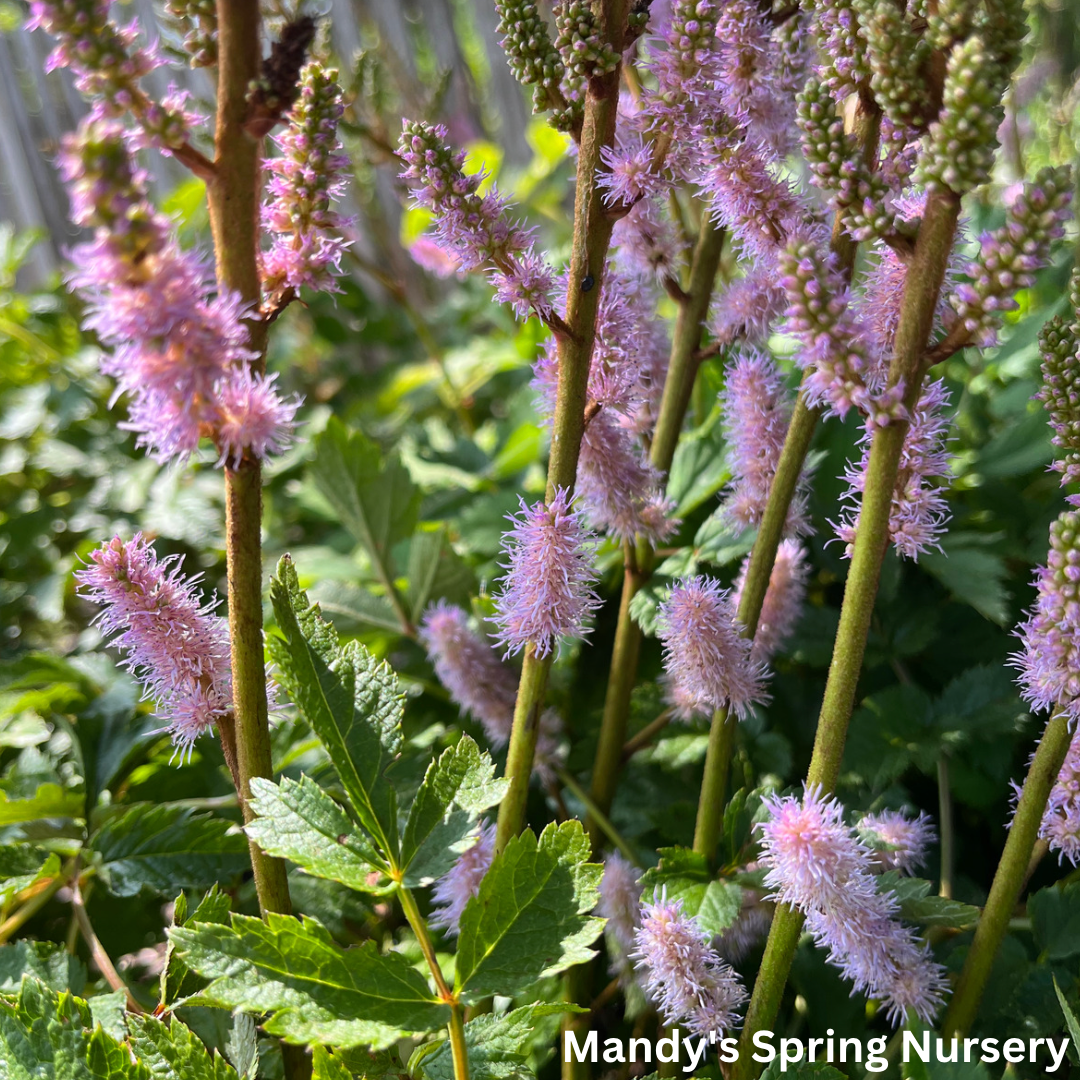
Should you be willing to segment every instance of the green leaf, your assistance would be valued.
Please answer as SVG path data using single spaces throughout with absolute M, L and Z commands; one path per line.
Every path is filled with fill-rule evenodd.
M 144 889 L 162 895 L 172 895 L 177 888 L 203 888 L 238 877 L 250 866 L 247 842 L 229 821 L 208 815 L 197 815 L 188 807 L 137 805 L 107 822 L 90 841 L 100 858 L 99 876 L 111 893 L 125 897 L 134 896 Z
M 378 447 L 360 432 L 348 430 L 339 419 L 331 417 L 325 430 L 315 439 L 315 457 L 311 467 L 314 483 L 337 514 L 342 524 L 381 566 L 390 568 L 390 550 L 397 542 L 411 536 L 416 524 L 421 494 L 396 455 L 384 460 Z
M 407 572 L 408 586 L 406 597 L 412 621 L 418 622 L 429 603 L 444 599 L 459 605 L 467 605 L 470 597 L 475 590 L 475 577 L 471 569 L 452 547 L 446 527 L 442 525 L 435 527 L 421 526 L 410 541 Z
M 150 1072 L 154 1080 L 237 1080 L 237 1072 L 216 1051 L 212 1054 L 195 1034 L 174 1016 L 168 1025 L 151 1016 L 130 1015 L 128 1019 L 133 1050 Z
M 26 844 L 13 844 L 0 848 L 0 906 L 7 904 L 13 896 L 41 880 L 54 878 L 60 871 L 60 861 L 57 855 L 42 848 Z
M 259 1056 L 258 1034 L 256 1024 L 253 1018 L 243 1013 L 236 1013 L 233 1017 L 232 1029 L 226 1044 L 226 1056 L 241 1080 L 256 1080 L 258 1074 Z
M 717 410 L 700 428 L 687 434 L 679 441 L 668 477 L 667 496 L 676 503 L 675 517 L 684 518 L 718 492 L 730 478 L 730 470 L 727 463 L 725 447 Z
M 312 875 L 340 882 L 357 891 L 384 894 L 396 889 L 395 883 L 372 883 L 372 870 L 386 872 L 387 866 L 340 805 L 307 776 L 302 776 L 298 782 L 285 777 L 279 785 L 265 779 L 255 778 L 251 781 L 252 799 L 250 805 L 257 816 L 245 829 L 267 854 L 291 860 Z
M 880 874 L 876 880 L 878 892 L 893 892 L 899 903 L 901 917 L 924 926 L 939 926 L 959 930 L 971 928 L 978 923 L 981 912 L 978 907 L 931 894 L 931 882 L 919 878 L 903 876 L 896 870 Z
M 160 977 L 160 998 L 163 1003 L 170 1005 L 178 999 L 194 993 L 204 985 L 204 980 L 190 972 L 186 964 L 177 956 L 171 939 L 167 939 L 165 960 Z M 227 923 L 231 904 L 230 897 L 214 885 L 204 896 L 193 912 L 189 913 L 186 895 L 180 892 L 174 903 L 174 925 L 179 926 L 197 923 Z
M 990 621 L 1004 626 L 1009 618 L 1009 593 L 1005 584 L 1008 574 L 1004 559 L 999 555 L 986 550 L 978 533 L 961 533 L 947 535 L 941 539 L 942 552 L 929 551 L 920 556 L 920 565 L 936 578 L 958 599 L 968 604 Z
M 279 678 L 327 750 L 360 821 L 392 861 L 397 858 L 397 810 L 395 793 L 383 773 L 400 748 L 403 705 L 396 677 L 387 664 L 377 662 L 357 640 L 340 645 L 336 631 L 322 619 L 318 607 L 310 605 L 305 594 L 300 590 L 290 557 L 283 556 L 270 586 L 270 595 L 283 637 L 268 638 L 269 653 L 278 668 Z
M 0 993 L 10 994 L 18 990 L 24 975 L 40 981 L 53 990 L 59 992 L 64 991 L 81 992 L 85 982 L 86 973 L 80 960 L 68 953 L 62 944 L 22 939 L 0 947 Z
M 384 596 L 373 593 L 365 586 L 353 583 L 322 579 L 310 589 L 311 598 L 331 620 L 340 634 L 357 634 L 378 630 L 401 634 L 401 621 L 390 603 Z
M 263 1029 L 294 1044 L 320 1043 L 346 1047 L 365 1045 L 381 1050 L 408 1035 L 426 1032 L 449 1022 L 449 1007 L 434 998 L 424 979 L 402 954 L 381 954 L 372 940 L 352 949 L 340 949 L 320 923 L 271 913 L 267 921 L 233 914 L 231 927 L 204 923 L 170 930 L 170 935 L 182 960 L 194 971 L 211 980 L 207 988 L 189 1002 L 254 1013 L 270 1013 Z
M 579 821 L 547 826 L 539 839 L 529 830 L 512 839 L 502 853 L 496 856 L 477 893 L 468 903 L 461 917 L 456 970 L 456 987 L 467 999 L 474 1000 L 493 994 L 513 995 L 543 975 L 554 974 L 596 955 L 589 946 L 600 933 L 604 921 L 588 915 L 596 904 L 602 867 L 588 861 L 592 849 Z
M 742 888 L 733 882 L 715 879 L 709 870 L 706 858 L 686 847 L 660 848 L 660 863 L 646 871 L 641 880 L 643 895 L 655 899 L 663 890 L 669 900 L 680 899 L 685 913 L 696 918 L 703 929 L 714 935 L 721 933 L 733 924 L 741 909 Z
M 315 1046 L 313 1054 L 312 1080 L 353 1080 L 353 1074 L 340 1059 L 323 1046 Z
M 761 1076 L 761 1080 L 845 1080 L 845 1075 L 833 1066 L 823 1062 L 801 1062 L 789 1065 L 782 1069 L 779 1057 L 765 1069 Z
M 1062 991 L 1055 976 L 1054 981 L 1054 989 L 1068 1029 L 1076 1053 L 1080 1055 L 1080 1023 Z
M 527 1064 L 527 1053 L 537 1018 L 572 1011 L 587 1011 L 563 1002 L 535 1004 L 515 1009 L 500 1016 L 488 1014 L 476 1018 L 465 1024 L 465 1037 L 470 1069 L 470 1080 L 507 1080 L 511 1078 L 528 1078 L 533 1075 Z M 446 1040 L 420 1060 L 420 1069 L 428 1080 L 455 1080 L 450 1042 Z
M 1045 951 L 1049 960 L 1053 961 L 1066 959 L 1080 953 L 1080 882 L 1073 882 L 1063 887 L 1055 886 L 1038 891 L 1028 899 L 1027 909 L 1032 922 L 1033 935 L 1040 950 Z
M 401 868 L 407 872 L 403 883 L 408 887 L 427 884 L 444 874 L 474 837 L 474 825 L 480 813 L 500 802 L 508 786 L 508 781 L 494 779 L 495 766 L 488 754 L 482 751 L 469 736 L 465 735 L 430 765 L 412 804 L 402 840 Z
M 44 783 L 38 786 L 33 796 L 23 799 L 9 799 L 4 791 L 0 791 L 0 827 L 48 818 L 62 818 L 81 817 L 84 812 L 84 795 L 68 790 L 55 783 Z

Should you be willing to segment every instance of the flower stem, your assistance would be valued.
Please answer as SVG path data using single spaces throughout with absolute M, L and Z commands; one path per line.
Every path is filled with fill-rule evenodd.
M 954 849 L 953 815 L 948 754 L 942 751 L 937 766 L 939 806 L 940 858 L 940 884 L 939 895 L 945 898 L 951 898 L 953 890 Z
M 975 1019 L 987 980 L 1023 887 L 1047 801 L 1064 763 L 1071 741 L 1068 719 L 1058 712 L 1048 722 L 1028 771 L 997 870 L 963 968 L 943 1024 L 942 1035 L 947 1039 L 966 1035 Z
M 696 356 L 701 343 L 702 325 L 710 304 L 724 241 L 724 230 L 705 219 L 695 247 L 685 298 L 680 304 L 670 352 L 668 370 L 650 451 L 650 461 L 661 474 L 669 471 L 693 389 L 698 363 Z M 630 603 L 652 569 L 653 551 L 641 543 L 634 559 L 626 559 L 619 613 L 591 786 L 592 800 L 603 814 L 609 813 L 623 762 L 631 694 L 636 681 L 642 633 L 630 614 Z M 601 842 L 601 831 L 591 816 L 586 823 L 595 850 Z
M 876 429 L 872 441 L 863 500 L 834 648 L 806 784 L 832 791 L 837 781 L 875 602 L 881 566 L 887 548 L 889 519 L 907 425 L 904 421 Z M 888 384 L 903 383 L 908 410 L 916 403 L 920 388 L 922 363 L 959 216 L 960 199 L 952 192 L 930 192 L 906 279 Z M 740 1045 L 740 1057 L 732 1071 L 732 1080 L 745 1080 L 756 1073 L 751 1051 L 754 1032 L 773 1025 L 791 965 L 802 922 L 801 915 L 780 904 L 775 914 L 765 955 L 770 962 L 759 970 Z
M 564 332 L 557 336 L 559 373 L 545 498 L 550 503 L 558 489 L 573 490 L 585 421 L 588 377 L 608 249 L 615 221 L 607 212 L 596 179 L 602 164 L 601 150 L 614 143 L 619 96 L 620 70 L 616 70 L 588 82 L 577 167 L 574 225 Z M 511 785 L 499 809 L 496 846 L 498 852 L 524 827 L 526 801 L 548 673 L 554 658 L 553 653 L 538 659 L 531 646 L 526 648 L 511 734 L 506 775 Z M 599 14 L 600 32 L 621 56 L 627 18 L 628 0 L 603 0 Z
M 710 860 L 714 858 L 722 830 L 726 793 L 735 734 L 738 721 L 725 707 L 715 712 L 711 722 L 693 842 L 693 850 Z
M 218 0 L 218 93 L 215 132 L 215 170 L 207 189 L 218 281 L 257 308 L 261 293 L 257 256 L 258 244 L 260 145 L 244 131 L 249 83 L 258 76 L 261 63 L 261 23 L 258 0 Z M 262 626 L 261 470 L 257 461 L 245 460 L 236 468 L 225 469 L 228 603 L 234 693 L 236 770 L 239 778 L 238 795 L 247 821 L 251 777 L 272 777 Z M 260 912 L 290 913 L 291 907 L 284 861 L 267 856 L 252 841 L 249 845 Z M 259 319 L 249 321 L 249 336 L 257 370 L 264 367 L 265 327 Z

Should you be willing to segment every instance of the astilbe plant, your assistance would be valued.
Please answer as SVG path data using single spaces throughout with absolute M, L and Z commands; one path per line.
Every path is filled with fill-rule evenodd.
M 195 763 L 215 730 L 234 785 L 240 836 L 211 797 L 123 819 L 129 846 L 106 799 L 74 809 L 48 792 L 10 820 L 82 819 L 87 850 L 63 845 L 4 894 L 1 942 L 62 895 L 105 983 L 124 994 L 128 1016 L 95 1030 L 90 1012 L 32 979 L 1 1001 L 0 1050 L 36 1076 L 38 1022 L 65 1027 L 88 1070 L 107 1060 L 113 1076 L 234 1075 L 172 1011 L 189 1002 L 231 1011 L 236 1074 L 253 1076 L 254 1016 L 288 1080 L 396 1073 L 417 1080 L 520 1074 L 558 1020 L 570 1042 L 592 1021 L 739 1043 L 730 1080 L 752 1080 L 754 1036 L 777 1028 L 790 979 L 803 1003 L 807 973 L 831 964 L 860 1003 L 861 1031 L 935 1025 L 944 1036 L 967 1036 L 1040 843 L 1074 865 L 1080 857 L 1076 718 L 1080 709 L 1080 515 L 1059 514 L 1014 659 L 1023 700 L 1050 716 L 1017 797 L 1004 851 L 982 910 L 955 900 L 948 738 L 935 744 L 940 820 L 903 810 L 902 768 L 860 783 L 844 754 L 860 687 L 870 696 L 855 725 L 902 700 L 904 752 L 925 769 L 923 728 L 942 727 L 959 708 L 948 692 L 931 705 L 908 673 L 909 644 L 880 626 L 882 611 L 919 558 L 956 593 L 971 583 L 947 572 L 952 473 L 953 389 L 982 350 L 1001 344 L 1068 230 L 1073 176 L 1056 164 L 1013 186 L 977 242 L 966 236 L 963 200 L 995 189 L 997 135 L 1026 24 L 1017 0 L 910 5 L 838 0 L 793 7 L 728 0 L 674 0 L 662 10 L 623 0 L 556 0 L 550 22 L 533 2 L 498 0 L 499 31 L 510 68 L 551 122 L 576 173 L 567 249 L 512 204 L 513 178 L 491 176 L 415 98 L 395 150 L 364 117 L 363 57 L 354 93 L 343 88 L 312 16 L 291 10 L 268 51 L 257 5 L 170 3 L 192 65 L 217 70 L 214 153 L 184 91 L 153 100 L 147 77 L 168 64 L 164 51 L 87 0 L 33 0 L 30 24 L 56 38 L 49 67 L 69 67 L 91 110 L 58 156 L 79 237 L 66 275 L 138 447 L 184 474 L 205 450 L 224 476 L 227 617 L 144 533 L 89 549 L 75 582 L 107 644 L 119 649 L 183 762 Z M 403 421 L 385 401 L 362 414 L 383 446 L 334 419 L 305 447 L 300 403 L 265 370 L 270 331 L 294 301 L 336 292 L 354 238 L 341 205 L 352 166 L 339 125 L 391 158 L 402 198 L 423 228 L 408 250 L 453 293 L 464 278 L 505 310 L 482 326 L 516 330 L 532 379 L 484 417 L 420 313 L 410 312 L 455 401 L 456 432 L 425 415 L 425 437 L 464 460 L 489 451 L 507 413 L 528 410 L 549 451 L 546 474 L 524 469 L 498 558 L 468 534 L 507 473 L 494 459 L 471 488 L 474 515 L 433 531 L 446 493 L 410 434 L 399 457 L 385 447 Z M 157 999 L 125 980 L 94 931 L 83 897 L 93 879 L 120 896 L 146 836 L 182 833 L 227 877 L 250 861 L 255 897 L 212 890 L 189 915 L 184 893 L 175 908 Z M 283 490 L 358 541 L 364 598 L 301 583 L 306 553 L 281 558 L 269 585 L 274 627 L 263 641 L 262 468 L 299 442 L 311 478 Z M 1043 327 L 1043 389 L 1062 484 L 1080 480 L 1078 277 L 1067 310 Z M 206 182 L 214 257 L 182 242 L 177 224 L 154 204 L 145 155 L 168 153 Z M 814 729 L 820 679 L 804 677 L 816 648 L 797 631 L 808 611 L 832 656 Z M 771 724 L 797 713 L 799 760 Z M 877 651 L 900 686 L 859 677 Z M 915 872 L 933 862 L 940 831 L 940 896 Z M 612 981 L 604 988 L 593 945 L 605 932 Z M 364 631 L 339 633 L 314 598 Z M 564 1056 L 565 1080 L 582 1080 L 589 1068 Z M 947 934 L 977 927 L 963 955 Z M 844 582 L 836 629 L 823 613 Z M 984 507 L 964 524 L 969 537 L 994 512 Z

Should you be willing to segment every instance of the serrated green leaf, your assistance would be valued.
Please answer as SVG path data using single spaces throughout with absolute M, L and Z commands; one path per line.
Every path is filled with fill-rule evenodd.
M 337 881 L 360 892 L 387 893 L 396 889 L 395 883 L 372 881 L 372 871 L 386 872 L 387 865 L 342 808 L 306 774 L 296 781 L 286 778 L 279 785 L 257 777 L 251 781 L 252 798 L 250 805 L 257 817 L 246 826 L 247 833 L 269 854 L 290 860 L 313 875 Z
M 237 1080 L 237 1072 L 216 1051 L 211 1054 L 201 1040 L 174 1016 L 167 1025 L 154 1017 L 133 1015 L 128 1018 L 132 1048 L 155 1080 Z
M 400 633 L 402 628 L 400 619 L 387 599 L 370 591 L 368 587 L 353 583 L 323 579 L 311 587 L 310 594 L 312 601 L 318 604 L 323 613 L 331 619 L 335 628 L 342 634 L 357 634 L 378 630 Z
M 1080 1022 L 1070 1006 L 1055 977 L 1054 982 L 1054 989 L 1061 1009 L 1076 1053 L 1080 1056 Z
M 315 1046 L 313 1054 L 312 1080 L 353 1080 L 353 1075 L 340 1058 L 333 1054 L 326 1048 L 322 1046 Z
M 250 866 L 246 839 L 229 821 L 209 815 L 197 815 L 188 807 L 139 805 L 110 820 L 91 838 L 90 845 L 100 858 L 99 877 L 110 892 L 118 896 L 134 896 L 145 889 L 160 895 L 172 895 L 177 888 L 199 889 L 238 877 Z
M 465 1024 L 465 1037 L 470 1069 L 470 1080 L 508 1080 L 513 1077 L 528 1080 L 533 1074 L 527 1064 L 528 1045 L 538 1017 L 574 1011 L 586 1011 L 566 1003 L 554 1002 L 535 1004 L 515 1009 L 500 1016 L 488 1014 L 474 1019 Z M 419 1062 L 420 1070 L 429 1080 L 455 1080 L 450 1042 L 444 1040 L 435 1051 L 424 1056 Z
M 160 998 L 163 1003 L 170 1005 L 178 999 L 194 993 L 204 985 L 204 980 L 190 972 L 185 963 L 177 956 L 171 939 L 167 939 L 165 960 L 160 977 Z M 177 897 L 174 906 L 174 925 L 181 926 L 191 923 L 227 923 L 231 904 L 230 897 L 220 891 L 216 883 L 203 897 L 193 912 L 189 913 L 186 896 L 183 892 Z
M 260 1058 L 257 1027 L 253 1018 L 243 1013 L 236 1013 L 233 1017 L 232 1029 L 226 1044 L 226 1056 L 237 1073 L 240 1080 L 256 1080 Z
M 578 820 L 547 826 L 539 839 L 529 830 L 512 839 L 502 853 L 496 856 L 476 895 L 467 904 L 460 921 L 459 945 L 456 963 L 456 986 L 465 998 L 473 1000 L 497 993 L 510 996 L 544 975 L 556 973 L 596 955 L 589 946 L 600 933 L 604 921 L 588 915 L 596 903 L 602 867 L 588 861 L 592 848 Z
M 941 541 L 942 551 L 927 551 L 920 556 L 919 564 L 939 580 L 956 598 L 969 604 L 986 618 L 999 625 L 1005 625 L 1009 617 L 1009 593 L 1005 585 L 1008 575 L 1004 559 L 1001 555 L 988 551 L 980 545 L 976 534 L 957 533 L 943 537 Z
M 466 605 L 475 589 L 475 576 L 470 568 L 453 549 L 445 525 L 432 528 L 422 526 L 413 535 L 410 541 L 407 572 L 408 584 L 406 596 L 412 621 L 418 622 L 429 603 L 443 599 L 459 605 Z
M 644 872 L 641 881 L 643 896 L 653 899 L 664 893 L 669 900 L 681 899 L 684 912 L 697 919 L 702 928 L 713 935 L 720 934 L 735 922 L 742 905 L 742 888 L 733 882 L 715 879 L 709 869 L 705 857 L 687 848 L 662 848 L 659 865 Z
M 62 944 L 21 939 L 15 942 L 0 946 L 0 993 L 13 993 L 17 991 L 25 975 L 43 983 L 56 992 L 69 991 L 76 993 L 81 992 L 85 983 L 85 970 L 78 958 L 69 954 Z
M 389 567 L 390 551 L 394 544 L 410 536 L 415 528 L 421 495 L 396 455 L 383 460 L 379 447 L 360 432 L 348 430 L 339 419 L 331 417 L 325 430 L 315 440 L 315 456 L 311 466 L 311 474 L 318 489 L 337 513 L 342 524 L 379 564 Z
M 402 839 L 401 869 L 407 870 L 404 883 L 407 887 L 428 884 L 449 870 L 458 855 L 471 841 L 478 814 L 500 802 L 508 786 L 508 781 L 494 779 L 495 766 L 488 754 L 482 751 L 469 736 L 465 735 L 429 765 L 423 781 L 414 799 Z
M 5 792 L 0 791 L 0 827 L 48 818 L 60 818 L 81 817 L 84 812 L 84 796 L 80 793 L 68 790 L 55 783 L 44 783 L 38 786 L 33 796 L 22 799 L 9 799 Z
M 450 1008 L 434 998 L 421 974 L 399 953 L 380 954 L 371 940 L 356 948 L 341 949 L 319 923 L 271 913 L 267 921 L 233 914 L 231 926 L 204 924 L 171 929 L 170 935 L 181 958 L 190 968 L 211 981 L 191 1002 L 254 1013 L 270 1013 L 263 1030 L 296 1044 L 319 1043 L 346 1047 L 363 1045 L 381 1049 L 410 1034 L 423 1033 L 447 1024 Z
M 780 1059 L 776 1058 L 765 1070 L 761 1075 L 761 1080 L 845 1080 L 845 1075 L 833 1066 L 823 1062 L 801 1062 L 793 1064 L 788 1064 L 782 1070 Z
M 279 678 L 327 750 L 360 821 L 391 860 L 398 856 L 396 795 L 383 773 L 401 745 L 402 700 L 396 677 L 387 664 L 377 662 L 357 640 L 340 645 L 335 629 L 325 622 L 300 589 L 290 557 L 283 556 L 270 586 L 270 596 L 283 636 L 268 638 L 269 652 L 278 669 Z
M 13 896 L 41 880 L 53 878 L 59 874 L 61 866 L 59 856 L 45 849 L 27 844 L 13 844 L 0 848 L 0 906 L 7 904 Z
M 1080 882 L 1073 882 L 1063 887 L 1055 886 L 1040 890 L 1029 898 L 1027 906 L 1036 943 L 1051 961 L 1063 960 L 1080 953 Z

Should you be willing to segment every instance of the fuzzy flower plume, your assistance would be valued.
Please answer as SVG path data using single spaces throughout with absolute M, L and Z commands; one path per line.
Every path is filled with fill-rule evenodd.
M 476 842 L 459 856 L 453 867 L 434 884 L 432 891 L 433 909 L 430 921 L 432 927 L 443 930 L 448 936 L 458 936 L 460 919 L 468 902 L 477 894 L 481 883 L 493 861 L 496 830 L 490 822 L 482 822 Z
M 925 863 L 928 848 L 937 838 L 930 818 L 924 812 L 913 818 L 899 811 L 885 810 L 878 813 L 866 814 L 858 823 L 857 828 L 861 838 L 873 849 L 874 858 L 882 870 L 897 870 L 906 874 L 911 874 Z
M 188 754 L 195 740 L 232 709 L 232 685 L 227 621 L 213 613 L 218 600 L 203 602 L 196 591 L 200 576 L 184 577 L 181 558 L 173 556 L 160 561 L 148 541 L 138 534 L 128 543 L 116 538 L 90 554 L 90 563 L 75 575 L 80 595 L 103 608 L 94 621 L 111 644 L 127 653 L 125 664 L 142 684 L 146 698 L 154 701 L 181 756 Z
M 879 426 L 903 416 L 903 386 L 886 387 L 855 316 L 850 294 L 832 260 L 815 245 L 795 241 L 781 253 L 782 283 L 788 298 L 788 329 L 801 341 L 799 364 L 811 372 L 808 384 L 808 402 L 826 406 L 833 414 L 844 417 L 853 406 Z
M 548 656 L 562 638 L 583 638 L 589 631 L 587 620 L 600 604 L 593 587 L 597 579 L 590 548 L 591 535 L 582 523 L 580 511 L 571 507 L 571 497 L 565 489 L 559 489 L 549 506 L 540 501 L 530 508 L 522 499 L 520 514 L 509 518 L 515 527 L 504 535 L 508 559 L 500 593 L 495 599 L 496 613 L 494 620 L 501 630 L 497 639 L 509 654 L 515 654 L 531 643 L 539 657 Z
M 752 659 L 767 664 L 794 631 L 804 601 L 810 568 L 806 560 L 806 549 L 797 541 L 789 538 L 781 541 L 775 558 L 753 642 Z M 734 586 L 732 602 L 738 609 L 750 560 L 748 556 L 744 561 Z
M 828 958 L 854 985 L 855 989 L 883 1002 L 890 1020 L 897 1026 L 911 1013 L 929 1025 L 941 1004 L 946 985 L 943 969 L 932 960 L 927 946 L 896 918 L 898 905 L 893 893 L 878 893 L 873 872 L 874 854 L 843 821 L 843 807 L 836 799 L 810 787 L 801 798 L 772 795 L 764 801 L 770 817 L 760 824 L 761 864 L 769 869 L 764 882 L 772 891 L 771 898 L 798 908 L 806 917 L 806 925 L 819 946 L 828 950 Z
M 942 485 L 937 479 L 949 473 L 949 459 L 946 450 L 946 436 L 951 422 L 945 413 L 949 403 L 949 394 L 940 379 L 925 383 L 905 436 L 900 466 L 890 512 L 889 535 L 899 554 L 914 560 L 923 552 L 937 547 L 950 516 Z M 845 476 L 849 486 L 843 497 L 848 501 L 847 514 L 836 526 L 837 537 L 845 543 L 849 556 L 857 533 L 861 501 L 865 488 L 872 432 L 868 430 L 862 435 L 863 453 L 860 463 L 848 465 Z
M 509 741 L 517 692 L 518 678 L 515 672 L 501 661 L 489 641 L 469 627 L 467 615 L 463 610 L 440 600 L 426 610 L 419 632 L 419 638 L 427 651 L 439 679 L 459 708 L 480 723 L 489 742 L 495 750 L 506 746 Z M 561 722 L 555 710 L 546 710 L 541 714 L 534 764 L 537 774 L 543 779 L 549 778 L 560 758 Z
M 244 307 L 235 293 L 215 290 L 212 268 L 201 257 L 180 248 L 167 220 L 148 203 L 144 175 L 133 162 L 121 127 L 114 121 L 97 121 L 85 127 L 65 145 L 61 168 L 70 188 L 73 218 L 77 224 L 94 229 L 94 239 L 72 249 L 70 282 L 88 304 L 85 323 L 110 350 L 100 359 L 103 373 L 116 379 L 118 393 L 130 396 L 127 427 L 137 433 L 137 442 L 161 461 L 191 454 L 204 434 L 217 442 L 221 461 L 236 465 L 247 455 L 261 459 L 289 445 L 298 402 L 281 399 L 271 378 L 251 373 Z
M 754 889 L 743 887 L 740 911 L 734 923 L 723 932 L 714 944 L 722 959 L 731 964 L 741 963 L 768 935 L 774 912 L 774 904 L 763 898 L 761 893 Z
M 704 1038 L 730 1030 L 739 1022 L 738 1009 L 748 998 L 737 974 L 724 962 L 710 944 L 710 937 L 693 918 L 683 913 L 681 900 L 668 901 L 663 894 L 658 900 L 641 905 L 641 926 L 634 932 L 637 948 L 633 956 L 645 994 L 657 1007 L 665 1023 L 671 1025 L 684 1023 L 696 1035 Z
M 486 271 L 500 298 L 511 304 L 517 316 L 524 318 L 534 311 L 542 317 L 552 311 L 550 295 L 555 285 L 555 276 L 543 258 L 534 249 L 530 233 L 505 217 L 506 201 L 493 187 L 485 196 L 478 191 L 487 174 L 481 172 L 469 175 L 464 172 L 465 152 L 454 152 L 445 142 L 448 133 L 443 126 L 405 120 L 398 155 L 407 168 L 399 175 L 411 185 L 417 205 L 432 211 L 435 220 L 431 238 L 452 257 L 458 259 L 463 271 Z
M 729 369 L 721 399 L 722 414 L 727 434 L 733 481 L 724 506 L 724 514 L 739 526 L 754 526 L 760 524 L 783 446 L 792 411 L 792 399 L 779 369 L 769 354 L 755 348 L 743 352 Z M 788 531 L 807 532 L 805 492 L 800 492 L 792 502 L 787 524 Z
M 1035 579 L 1037 595 L 1034 607 L 1018 629 L 1023 649 L 1011 660 L 1018 669 L 1022 695 L 1037 711 L 1060 709 L 1073 721 L 1080 719 L 1080 513 L 1070 510 L 1061 514 L 1051 527 L 1047 566 L 1038 568 Z
M 600 884 L 597 914 L 606 919 L 605 931 L 612 959 L 610 972 L 626 982 L 633 976 L 629 957 L 635 947 L 635 935 L 640 925 L 641 916 L 640 899 L 640 873 L 627 859 L 617 852 L 613 852 L 605 858 L 603 876 Z
M 1052 241 L 1063 237 L 1072 195 L 1071 169 L 1064 167 L 1041 169 L 1033 183 L 1024 185 L 1007 209 L 1005 225 L 982 236 L 979 257 L 965 268 L 971 282 L 957 287 L 949 299 L 959 319 L 976 344 L 982 347 L 995 346 L 1003 313 L 1019 309 L 1014 294 L 1034 284 L 1036 271 L 1048 264 Z
M 268 198 L 262 209 L 263 223 L 272 237 L 271 248 L 262 254 L 263 291 L 272 296 L 304 286 L 323 291 L 337 291 L 334 281 L 346 243 L 336 232 L 342 222 L 330 205 L 341 197 L 345 183 L 343 174 L 348 165 L 337 136 L 337 126 L 343 110 L 337 72 L 314 60 L 301 71 L 299 98 L 289 114 L 287 129 L 275 140 L 283 155 L 265 162 L 271 175 L 267 185 Z
M 59 41 L 46 60 L 45 71 L 66 67 L 72 71 L 78 91 L 93 102 L 94 117 L 115 117 L 132 112 L 140 125 L 140 142 L 154 145 L 166 152 L 186 142 L 191 128 L 203 118 L 187 108 L 188 94 L 171 86 L 161 102 L 152 102 L 138 84 L 142 78 L 165 62 L 155 46 L 140 46 L 137 23 L 120 28 L 109 19 L 109 4 L 100 0 L 32 0 L 27 30 L 43 29 Z
M 664 646 L 664 662 L 673 700 L 682 714 L 707 713 L 726 704 L 741 718 L 746 716 L 752 704 L 767 701 L 764 687 L 765 669 L 751 657 L 752 643 L 742 636 L 730 595 L 713 579 L 699 576 L 679 582 L 659 608 L 657 634 Z
M 729 345 L 740 340 L 752 345 L 761 344 L 768 338 L 772 325 L 783 313 L 786 307 L 785 295 L 774 269 L 766 262 L 754 262 L 743 276 L 717 292 L 714 301 L 710 326 L 715 340 L 719 345 Z
M 1074 734 L 1064 763 L 1050 794 L 1038 835 L 1049 843 L 1050 849 L 1058 853 L 1059 862 L 1069 861 L 1074 867 L 1080 864 L 1080 734 Z
M 601 158 L 605 168 L 597 173 L 597 184 L 602 190 L 605 203 L 611 206 L 624 205 L 628 206 L 660 194 L 664 186 L 662 178 L 653 168 L 653 148 L 637 132 L 623 138 L 614 146 L 605 146 L 601 151 Z

